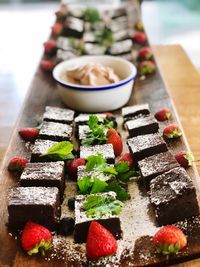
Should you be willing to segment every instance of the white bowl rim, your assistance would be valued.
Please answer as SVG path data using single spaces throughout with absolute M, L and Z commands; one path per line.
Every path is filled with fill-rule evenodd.
M 104 55 L 95 55 L 89 56 L 91 55 L 87 55 L 79 57 L 63 61 L 55 66 L 53 70 L 53 78 L 62 86 L 68 89 L 82 91 L 97 91 L 113 89 L 120 87 L 128 83 L 136 78 L 137 74 L 137 70 L 134 64 L 123 58 L 114 56 Z M 59 76 L 60 72 L 60 68 L 67 62 L 73 61 L 84 58 L 91 58 L 89 59 L 96 58 L 101 58 L 114 59 L 121 61 L 129 65 L 129 66 L 132 70 L 131 74 L 126 78 L 122 80 L 117 83 L 109 84 L 111 85 L 99 86 L 95 86 L 77 85 L 63 81 Z

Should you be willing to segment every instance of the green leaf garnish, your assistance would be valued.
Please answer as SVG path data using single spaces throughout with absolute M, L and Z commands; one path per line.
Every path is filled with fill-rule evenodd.
M 105 143 L 106 139 L 107 141 L 106 131 L 109 127 L 110 128 L 112 124 L 113 126 L 113 122 L 106 120 L 100 121 L 96 115 L 90 115 L 87 123 L 89 127 L 89 131 L 86 134 L 86 138 L 80 143 L 83 145 L 100 144 Z
M 84 44 L 83 42 L 73 37 L 69 37 L 69 41 L 72 48 L 76 50 L 76 52 L 77 52 L 81 55 L 82 53 L 83 55 L 85 51 Z
M 114 39 L 113 33 L 110 29 L 106 28 L 104 28 L 96 37 L 98 43 L 103 46 L 107 47 L 111 47 L 115 40 Z
M 89 194 L 96 193 L 105 192 L 108 185 L 107 182 L 103 181 L 96 177 L 92 178 L 91 176 L 84 176 L 83 178 L 78 180 L 77 183 L 79 189 L 79 193 L 84 195 L 85 194 Z
M 119 173 L 124 173 L 128 171 L 129 171 L 129 169 L 128 162 L 122 162 L 124 161 L 120 162 L 119 162 L 115 164 L 115 170 Z
M 90 171 L 94 169 L 102 169 L 102 166 L 103 168 L 106 164 L 106 161 L 104 157 L 102 156 L 103 155 L 98 153 L 97 155 L 92 155 L 87 158 L 86 169 L 86 171 Z
M 128 193 L 125 188 L 122 187 L 117 180 L 113 180 L 108 183 L 107 191 L 113 191 L 117 194 L 116 198 L 121 201 L 124 201 L 130 198 L 129 194 Z
M 72 153 L 73 149 L 73 144 L 71 142 L 67 141 L 64 141 L 57 143 L 50 148 L 47 152 L 41 155 L 41 157 L 46 156 L 54 160 L 62 160 L 73 159 L 74 157 Z
M 83 208 L 86 212 L 87 217 L 99 219 L 105 216 L 107 216 L 118 215 L 121 211 L 123 207 L 123 203 L 121 201 L 117 200 L 115 200 L 115 198 L 111 196 L 106 196 L 90 195 L 92 196 L 88 196 L 83 204 Z
M 83 12 L 83 14 L 84 20 L 89 22 L 92 23 L 96 22 L 101 20 L 99 12 L 97 9 L 91 7 L 87 7 Z

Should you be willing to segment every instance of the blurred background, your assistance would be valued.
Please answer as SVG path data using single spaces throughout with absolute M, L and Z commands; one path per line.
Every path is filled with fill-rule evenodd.
M 1 136 L 0 147 L 5 145 L 8 141 L 14 124 L 16 120 L 35 71 L 43 51 L 43 43 L 48 37 L 51 31 L 50 27 L 53 23 L 55 19 L 54 13 L 59 7 L 60 1 L 22 0 L 0 0 L 0 31 L 1 35 L 0 50 L 0 105 L 3 109 L 0 109 L 0 127 L 6 128 L 6 136 Z M 150 1 L 144 0 L 141 5 L 142 16 L 145 27 L 151 44 L 181 44 L 196 67 L 200 69 L 200 0 L 155 0 Z

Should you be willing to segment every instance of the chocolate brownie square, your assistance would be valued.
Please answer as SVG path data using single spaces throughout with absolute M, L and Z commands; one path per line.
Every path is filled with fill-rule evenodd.
M 103 145 L 85 146 L 80 146 L 80 158 L 88 159 L 87 158 L 88 156 L 93 155 L 97 155 L 98 153 L 102 154 L 104 158 L 105 158 L 108 163 L 113 164 L 114 164 L 115 160 L 115 157 L 113 148 L 112 144 L 103 144 Z
M 65 186 L 64 167 L 64 162 L 62 161 L 57 161 L 59 162 L 54 162 L 34 163 L 27 163 L 25 168 L 20 178 L 20 186 L 27 187 L 32 187 L 30 186 L 37 187 L 56 187 L 59 189 L 61 198 L 63 195 Z
M 49 121 L 69 124 L 73 124 L 72 123 L 74 119 L 74 116 L 75 112 L 73 110 L 69 109 L 60 108 L 58 107 L 46 106 L 44 115 L 43 116 L 43 120 L 45 121 Z
M 69 15 L 66 19 L 63 32 L 62 35 L 72 37 L 78 38 L 82 38 L 84 30 L 85 24 L 83 20 L 70 16 Z
M 129 148 L 130 152 L 133 156 L 134 160 L 138 161 L 150 156 L 163 152 L 166 152 L 168 149 L 166 144 L 164 140 L 159 133 L 153 133 L 155 134 L 140 135 L 136 137 L 133 137 L 127 140 L 127 144 Z
M 23 229 L 25 224 L 30 220 L 46 227 L 51 230 L 55 229 L 57 223 L 60 215 L 60 211 L 59 207 L 60 203 L 59 198 L 59 192 L 58 188 L 54 187 L 17 187 L 10 190 L 8 197 L 8 210 L 9 216 L 8 221 L 8 225 L 13 228 L 18 229 Z
M 100 219 L 92 217 L 93 218 L 87 217 L 86 213 L 83 208 L 83 204 L 85 201 L 87 197 L 87 195 L 83 196 L 84 195 L 78 195 L 76 196 L 75 205 L 75 224 L 74 235 L 74 239 L 76 243 L 82 243 L 86 242 L 88 230 L 91 222 L 95 220 L 105 227 L 106 228 L 114 235 L 116 239 L 120 239 L 122 237 L 122 233 L 120 220 L 118 216 L 116 215 L 106 215 L 104 216 Z M 111 196 L 116 199 L 116 194 L 113 192 L 107 192 L 109 193 L 95 194 L 96 195 L 102 195 Z
M 65 60 L 68 60 L 74 58 L 78 56 L 79 55 L 74 52 L 70 51 L 65 51 L 61 49 L 58 49 L 56 55 L 57 62 L 61 62 Z
M 87 43 L 86 42 L 84 47 L 85 49 L 85 53 L 89 55 L 104 55 L 106 51 L 107 48 L 98 44 Z
M 127 53 L 132 51 L 132 41 L 131 39 L 127 39 L 125 40 L 119 41 L 114 43 L 111 47 L 109 51 L 110 54 L 113 55 L 120 55 L 127 54 Z
M 143 177 L 146 184 L 149 185 L 150 180 L 163 173 L 172 169 L 180 166 L 173 155 L 168 151 L 166 152 L 160 153 L 156 155 L 151 156 L 143 159 L 144 160 L 138 161 L 138 163 L 142 177 Z
M 79 125 L 86 125 L 89 119 L 90 115 L 95 115 L 97 116 L 99 121 L 103 122 L 104 119 L 106 119 L 106 114 L 102 113 L 92 114 L 86 113 L 82 113 L 80 114 L 74 119 L 76 126 Z
M 124 120 L 124 121 L 131 120 L 139 115 L 148 115 L 150 114 L 149 105 L 150 104 L 145 103 L 144 104 L 129 106 L 122 108 L 122 116 Z
M 49 140 L 45 140 L 37 139 L 32 147 L 31 162 L 41 162 L 58 161 L 52 159 L 47 156 L 42 156 L 42 154 L 44 154 L 54 145 L 58 143 Z
M 134 136 L 149 134 L 158 132 L 159 126 L 159 125 L 154 116 L 150 115 L 149 116 L 137 118 L 132 120 L 127 121 L 125 124 L 126 127 L 129 133 L 129 137 L 136 137 Z
M 64 141 L 70 141 L 72 136 L 72 128 L 70 125 L 61 123 L 45 121 L 42 124 L 41 129 L 40 129 L 38 138 L 41 139 L 43 139 L 55 141 L 59 142 Z
M 199 208 L 197 200 L 196 191 L 191 179 L 183 168 L 179 167 L 171 170 L 163 174 L 158 176 L 150 182 L 150 201 L 154 208 L 157 222 L 161 225 L 171 224 L 189 217 L 199 214 Z

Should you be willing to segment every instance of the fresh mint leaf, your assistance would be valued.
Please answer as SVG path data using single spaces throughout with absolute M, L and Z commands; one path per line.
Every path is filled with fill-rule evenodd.
M 119 178 L 117 179 L 123 182 L 123 183 L 127 183 L 130 179 L 132 177 L 137 177 L 139 176 L 139 172 L 132 170 L 128 171 L 129 172 L 119 174 L 117 178 Z
M 118 174 L 115 169 L 114 167 L 104 167 L 103 172 L 107 174 L 117 175 Z
M 86 212 L 87 217 L 99 219 L 105 216 L 118 215 L 121 211 L 123 207 L 123 203 L 120 201 L 111 196 L 99 195 L 91 195 L 89 196 L 88 196 L 83 204 L 83 208 Z
M 84 176 L 83 179 L 78 179 L 77 184 L 81 195 L 82 194 L 86 194 L 90 193 L 90 191 L 92 187 L 93 183 L 90 176 Z
M 96 177 L 94 177 L 94 180 L 91 191 L 90 190 L 90 194 L 98 193 L 103 192 L 105 192 L 108 185 L 107 182 L 101 180 Z
M 85 21 L 87 21 L 91 23 L 94 23 L 100 21 L 101 18 L 100 17 L 99 11 L 96 8 L 88 7 L 83 11 L 83 16 Z
M 118 171 L 118 174 L 128 172 L 126 171 L 130 171 L 129 170 L 128 162 L 119 162 L 115 164 L 115 169 L 117 173 Z
M 71 142 L 67 141 L 64 141 L 57 143 L 50 148 L 47 152 L 41 155 L 41 157 L 46 156 L 54 160 L 62 160 L 73 159 L 74 157 L 72 153 L 73 149 L 73 144 Z
M 129 194 L 128 193 L 125 189 L 125 188 L 122 187 L 117 180 L 113 180 L 108 183 L 107 191 L 112 191 L 116 193 L 117 194 L 116 198 L 121 201 L 124 201 L 130 198 Z
M 94 169 L 98 169 L 102 168 L 102 166 L 104 167 L 106 163 L 106 161 L 102 154 L 98 153 L 97 155 L 92 155 L 88 157 L 87 156 L 86 171 L 90 171 Z
M 90 114 L 89 119 L 87 123 L 90 129 L 93 129 L 97 127 L 98 125 L 98 121 L 99 123 L 98 117 L 95 115 L 91 115 Z
M 96 37 L 98 43 L 103 46 L 107 47 L 111 47 L 114 42 L 114 38 L 113 33 L 109 28 L 105 27 Z

